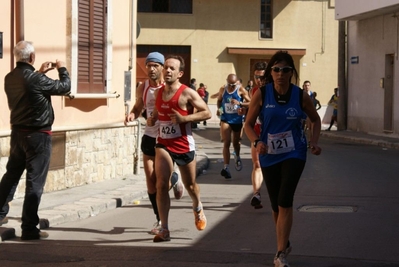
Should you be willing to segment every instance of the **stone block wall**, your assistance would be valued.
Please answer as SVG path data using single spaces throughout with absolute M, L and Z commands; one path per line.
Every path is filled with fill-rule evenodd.
M 137 141 L 142 137 L 138 126 L 132 126 L 130 127 L 120 127 L 99 129 L 81 130 L 66 131 L 65 152 L 65 167 L 60 169 L 50 170 L 48 174 L 44 192 L 48 192 L 62 190 L 69 188 L 111 179 L 122 178 L 133 175 L 135 158 L 137 163 L 137 158 L 140 152 Z M 9 152 L 10 136 L 0 137 L 0 178 L 5 173 Z M 24 196 L 25 184 L 25 171 L 19 183 L 15 198 L 19 198 Z

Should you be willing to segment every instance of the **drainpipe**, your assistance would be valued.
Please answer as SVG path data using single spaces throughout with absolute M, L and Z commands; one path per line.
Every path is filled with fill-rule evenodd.
M 20 1 L 15 1 L 16 21 L 15 19 L 16 25 L 16 43 L 17 43 L 22 40 L 24 40 L 24 0 L 18 0 Z
M 347 77 L 347 67 L 346 63 L 347 45 L 347 39 L 346 41 L 347 33 L 347 21 L 339 21 L 338 46 L 338 85 L 339 91 L 338 106 L 338 115 L 337 119 L 338 123 L 338 130 L 347 130 L 347 107 L 348 100 Z
M 130 0 L 130 30 L 129 34 L 130 39 L 129 50 L 129 60 L 128 71 L 135 73 L 136 69 L 135 67 L 136 49 L 137 27 L 137 0 Z M 140 151 L 141 143 L 141 135 L 142 127 L 139 119 L 136 119 L 137 124 L 136 147 L 133 157 L 133 173 L 139 176 L 140 172 L 139 164 L 141 160 L 141 155 Z M 125 98 L 125 110 L 127 110 L 127 114 L 130 112 L 129 101 Z M 131 75 L 135 80 L 136 75 Z M 131 84 L 137 84 L 135 82 Z
M 10 46 L 12 52 L 16 43 L 22 40 L 24 40 L 24 0 L 10 0 L 11 13 L 10 20 Z M 10 65 L 10 70 L 14 69 L 15 65 L 15 60 L 14 56 L 11 56 Z
M 142 127 L 139 119 L 134 120 L 137 122 L 138 127 L 136 139 L 136 149 L 134 153 L 134 165 L 133 163 L 134 169 L 134 173 L 135 175 L 139 175 L 140 173 L 139 162 L 140 164 L 141 158 L 140 154 L 141 155 L 140 151 L 141 145 L 141 135 Z
M 14 46 L 14 32 L 15 28 L 14 27 L 15 9 L 14 0 L 10 0 L 11 2 L 10 7 L 11 5 L 11 9 L 10 24 L 11 25 L 10 32 L 10 44 L 11 52 Z M 11 56 L 10 65 L 10 72 L 14 67 L 14 60 L 15 62 L 14 56 Z
M 322 1 L 321 6 L 322 10 L 321 11 L 321 17 L 322 15 L 321 24 L 321 48 L 320 52 L 315 52 L 314 55 L 314 60 L 311 61 L 314 63 L 315 63 L 317 59 L 317 55 L 323 55 L 325 51 L 325 36 L 326 18 L 326 6 L 325 8 L 326 3 Z

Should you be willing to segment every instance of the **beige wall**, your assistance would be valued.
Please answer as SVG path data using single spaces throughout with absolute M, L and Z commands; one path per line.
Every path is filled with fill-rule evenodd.
M 397 20 L 389 14 L 382 16 L 376 16 L 372 18 L 358 21 L 352 21 L 348 22 L 348 114 L 348 129 L 356 131 L 382 133 L 384 129 L 384 89 L 380 87 L 380 79 L 385 76 L 385 58 L 386 54 L 392 54 L 396 55 L 393 62 L 394 68 L 394 72 L 393 79 L 394 83 L 393 104 L 393 123 L 394 133 L 399 134 L 399 110 L 395 107 L 399 107 L 399 78 L 397 38 L 398 33 L 396 32 Z M 350 64 L 350 58 L 357 55 L 359 58 L 359 64 Z
M 96 129 L 85 129 L 70 131 L 66 132 L 65 153 L 65 168 L 49 171 L 44 191 L 47 192 L 62 190 L 69 188 L 111 179 L 127 177 L 132 175 L 136 164 L 140 164 L 139 159 L 139 148 L 136 143 L 141 134 L 138 127 L 114 127 L 116 128 Z M 0 177 L 6 172 L 5 168 L 8 158 L 10 137 L 0 137 Z M 16 198 L 23 197 L 25 186 L 25 174 L 23 174 L 16 193 Z M 141 165 L 136 165 L 137 169 Z
M 108 90 L 112 92 L 116 91 L 122 96 L 118 98 L 102 99 L 103 105 L 97 105 L 99 99 L 78 99 L 70 100 L 63 97 L 53 96 L 52 100 L 55 113 L 55 122 L 53 128 L 55 132 L 65 132 L 65 154 L 60 156 L 65 157 L 65 167 L 49 171 L 45 192 L 53 191 L 109 179 L 122 178 L 133 174 L 135 158 L 138 154 L 139 149 L 137 145 L 140 135 L 138 124 L 134 124 L 129 127 L 123 127 L 125 109 L 123 96 L 124 88 L 124 72 L 129 69 L 130 45 L 130 6 L 131 0 L 109 0 L 108 11 L 109 20 L 108 37 L 108 52 L 107 67 L 109 71 L 107 76 Z M 76 85 L 76 71 L 77 59 L 73 52 L 76 47 L 76 22 L 77 14 L 74 8 L 78 1 L 66 0 L 36 0 L 34 1 L 24 1 L 24 40 L 33 41 L 36 51 L 36 61 L 34 66 L 37 70 L 43 62 L 61 60 L 66 62 L 71 75 L 72 83 Z M 10 131 L 8 106 L 4 88 L 4 77 L 15 66 L 11 66 L 12 54 L 10 15 L 11 11 L 10 1 L 2 1 L 2 6 L 0 10 L 0 29 L 3 33 L 4 53 L 0 63 L 0 177 L 4 174 L 9 152 L 9 135 Z M 24 190 L 24 181 L 21 181 L 17 195 L 21 196 Z M 52 71 L 47 74 L 53 78 L 58 78 L 57 71 Z M 133 69 L 132 80 L 134 85 L 135 77 L 135 69 Z M 135 99 L 134 87 L 131 99 Z M 68 106 L 68 102 L 73 104 Z
M 9 129 L 9 111 L 4 90 L 4 76 L 11 70 L 10 63 L 11 58 L 12 54 L 10 51 L 10 41 L 8 37 L 10 34 L 10 1 L 2 1 L 2 8 L 0 8 L 0 20 L 1 22 L 0 31 L 3 32 L 3 58 L 0 59 L 0 115 L 1 113 L 0 120 L 0 131 L 5 128 L 5 129 Z
M 211 94 L 217 91 L 224 83 L 228 73 L 237 73 L 243 80 L 244 85 L 250 76 L 249 69 L 249 62 L 251 58 L 270 58 L 270 55 L 233 55 L 227 53 L 227 47 L 277 48 L 288 49 L 306 49 L 306 55 L 301 58 L 297 57 L 297 64 L 301 79 L 300 86 L 304 80 L 310 80 L 314 90 L 318 92 L 319 100 L 325 105 L 333 93 L 333 88 L 337 86 L 337 45 L 338 25 L 334 18 L 334 8 L 329 6 L 329 1 L 296 1 L 280 0 L 274 1 L 274 38 L 269 40 L 259 38 L 259 20 L 260 0 L 229 0 L 207 1 L 193 0 L 193 15 L 169 14 L 138 13 L 138 18 L 142 27 L 138 44 L 153 45 L 188 45 L 192 47 L 191 76 L 197 78 L 197 83 L 202 82 L 208 85 L 208 90 Z M 215 103 L 214 99 L 209 103 Z
M 90 110 L 83 110 L 78 107 L 66 107 L 64 97 L 52 97 L 56 117 L 53 129 L 83 125 L 110 124 L 118 124 L 123 121 L 124 109 L 123 91 L 124 87 L 124 71 L 128 71 L 129 57 L 129 0 L 110 1 L 111 12 L 109 34 L 112 47 L 108 60 L 108 67 L 112 70 L 108 78 L 108 87 L 111 92 L 117 91 L 122 97 L 105 100 L 103 105 L 95 106 Z M 25 16 L 24 20 L 25 40 L 33 41 L 36 51 L 36 61 L 34 65 L 36 69 L 40 68 L 41 64 L 46 61 L 62 60 L 66 62 L 74 84 L 77 78 L 73 76 L 73 68 L 76 67 L 77 59 L 71 56 L 72 46 L 77 46 L 72 41 L 71 34 L 75 34 L 73 27 L 73 23 L 71 6 L 72 0 L 37 0 L 35 1 L 24 1 Z M 10 10 L 9 1 L 4 1 L 0 10 L 1 26 L 0 31 L 3 31 L 4 57 L 0 61 L 0 80 L 4 82 L 4 77 L 10 70 L 10 58 L 12 54 L 10 47 Z M 9 112 L 3 87 L 4 83 L 0 82 L 0 101 L 4 104 L 0 106 L 1 117 L 0 124 L 0 131 L 9 131 Z M 53 70 L 47 75 L 53 78 L 58 78 L 57 72 Z M 91 102 L 90 98 L 82 101 Z

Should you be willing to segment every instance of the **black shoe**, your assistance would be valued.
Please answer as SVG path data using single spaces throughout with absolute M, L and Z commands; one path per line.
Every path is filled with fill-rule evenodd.
M 35 240 L 44 239 L 48 237 L 50 235 L 46 232 L 38 231 L 40 232 L 32 232 L 22 233 L 21 238 L 21 240 Z
M 261 203 L 261 198 L 260 193 L 256 192 L 258 193 L 255 193 L 251 199 L 250 204 L 251 202 L 251 206 L 252 206 L 256 209 L 264 208 L 263 207 Z
M 228 168 L 225 168 L 221 170 L 221 174 L 224 178 L 225 176 L 225 179 L 231 179 L 232 177 Z

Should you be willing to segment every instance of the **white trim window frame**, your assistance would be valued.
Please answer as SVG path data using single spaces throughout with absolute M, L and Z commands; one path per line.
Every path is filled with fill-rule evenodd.
M 113 26 L 112 22 L 113 4 L 113 0 L 102 0 L 107 2 L 107 18 L 106 41 L 106 54 L 105 65 L 106 63 L 105 84 L 104 93 L 78 93 L 78 57 L 79 53 L 78 48 L 78 37 L 79 27 L 78 23 L 79 19 L 78 17 L 79 13 L 79 0 L 73 0 L 71 8 L 71 55 L 71 77 L 76 77 L 71 80 L 72 84 L 70 98 L 115 98 L 119 96 L 116 92 L 112 92 L 112 32 Z

